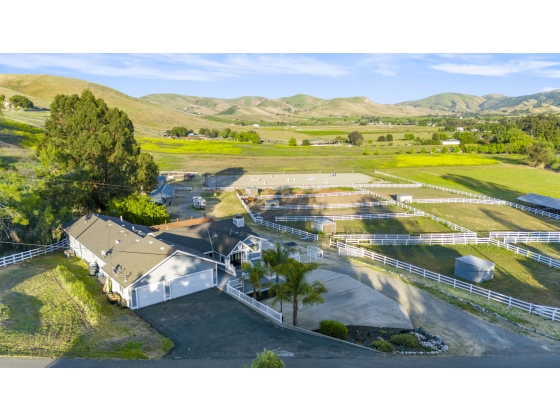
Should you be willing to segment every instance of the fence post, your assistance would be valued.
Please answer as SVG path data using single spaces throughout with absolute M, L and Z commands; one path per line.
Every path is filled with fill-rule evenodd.
M 440 282 L 440 278 L 441 276 L 438 272 L 438 284 Z
M 473 294 L 472 293 L 472 290 L 473 286 L 471 283 L 469 293 Z
M 454 279 L 453 282 L 453 287 L 456 288 L 456 279 Z
M 491 296 L 491 290 L 488 290 L 488 300 L 490 300 Z
M 534 304 L 530 303 L 529 314 L 531 314 L 532 313 L 533 305 Z
M 509 298 L 508 307 L 512 307 L 511 306 L 512 297 L 510 296 Z
M 551 320 L 554 321 L 555 319 L 556 314 L 557 310 L 557 308 L 555 308 L 553 312 Z

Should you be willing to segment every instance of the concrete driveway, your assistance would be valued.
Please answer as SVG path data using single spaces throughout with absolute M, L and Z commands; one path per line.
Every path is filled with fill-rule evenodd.
M 346 325 L 354 325 L 393 328 L 412 329 L 412 324 L 404 306 L 392 299 L 363 284 L 359 281 L 345 274 L 328 270 L 318 269 L 310 273 L 308 277 L 309 282 L 317 280 L 322 282 L 329 291 L 323 295 L 325 302 L 319 305 L 304 307 L 300 307 L 298 311 L 298 326 L 310 330 L 319 330 L 320 321 L 329 319 L 338 321 Z M 293 306 L 283 303 L 284 323 L 292 326 Z M 279 304 L 272 306 L 272 299 L 268 299 L 262 302 L 278 311 L 281 309 Z
M 257 352 L 261 352 L 264 348 L 279 351 L 283 358 L 348 358 L 352 359 L 375 358 L 382 355 L 370 350 L 324 338 L 282 328 L 252 310 L 220 290 L 213 288 L 144 308 L 137 311 L 143 318 L 161 332 L 173 340 L 176 346 L 167 357 L 177 359 L 237 359 L 252 360 Z

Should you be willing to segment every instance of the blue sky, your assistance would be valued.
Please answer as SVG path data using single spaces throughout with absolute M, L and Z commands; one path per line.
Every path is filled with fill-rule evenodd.
M 492 93 L 516 96 L 560 88 L 560 55 L 554 54 L 95 54 L 0 54 L 0 73 L 25 73 L 58 75 L 83 79 L 108 86 L 135 97 L 153 93 L 167 93 L 226 98 L 253 95 L 275 98 L 302 93 L 328 99 L 336 97 L 365 96 L 377 103 L 396 103 L 401 101 L 419 99 L 438 93 L 453 92 L 481 95 Z

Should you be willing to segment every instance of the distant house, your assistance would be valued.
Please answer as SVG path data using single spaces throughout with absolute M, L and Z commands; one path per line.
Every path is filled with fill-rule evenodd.
M 464 128 L 462 127 L 457 127 L 456 130 L 458 132 L 464 132 Z
M 260 127 L 260 125 L 258 124 L 253 124 L 253 127 Z
M 440 141 L 442 145 L 459 145 L 461 144 L 460 140 L 456 139 L 451 139 L 447 140 L 442 140 Z
M 167 184 L 167 180 L 166 176 L 157 176 L 158 186 L 149 194 L 152 201 L 156 203 L 161 205 L 165 204 L 169 206 L 172 204 L 175 198 L 175 188 L 169 184 Z

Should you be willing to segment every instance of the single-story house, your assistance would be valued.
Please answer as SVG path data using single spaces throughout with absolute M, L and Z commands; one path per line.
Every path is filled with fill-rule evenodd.
M 457 139 L 451 139 L 447 140 L 442 140 L 440 141 L 442 145 L 460 145 L 461 143 L 461 141 Z
M 185 246 L 177 247 L 158 238 L 145 226 L 134 225 L 121 219 L 108 216 L 88 214 L 64 226 L 70 248 L 80 257 L 89 263 L 96 263 L 99 267 L 99 277 L 106 285 L 108 289 L 119 294 L 130 308 L 136 309 L 216 286 L 218 281 L 218 263 L 210 257 L 196 250 Z

